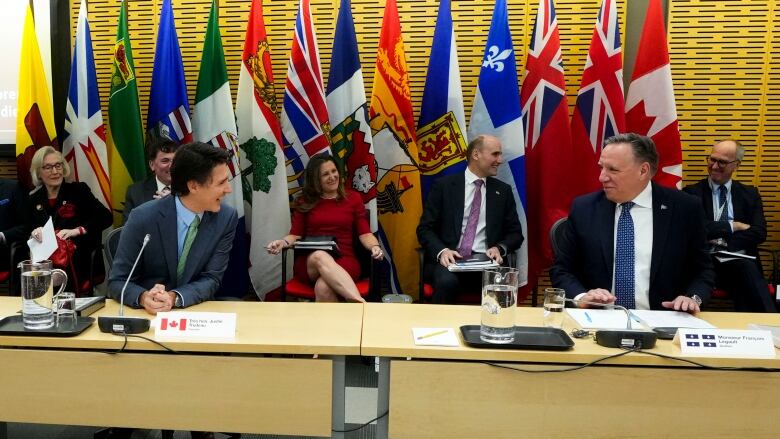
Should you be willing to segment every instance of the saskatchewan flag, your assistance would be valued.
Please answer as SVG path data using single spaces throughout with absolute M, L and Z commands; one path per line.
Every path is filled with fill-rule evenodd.
M 223 202 L 237 210 L 238 223 L 228 266 L 224 275 L 221 288 L 217 295 L 241 295 L 248 290 L 249 283 L 248 264 L 249 257 L 245 224 L 241 172 L 236 124 L 218 22 L 218 11 L 216 2 L 212 0 L 212 5 L 205 37 L 197 86 L 195 104 L 192 121 L 194 139 L 226 150 L 230 157 L 229 168 L 231 176 L 232 193 L 226 196 Z
M 111 203 L 115 210 L 115 224 L 121 221 L 127 187 L 134 182 L 143 179 L 147 174 L 145 162 L 144 141 L 133 58 L 127 23 L 126 1 L 122 1 L 113 54 L 113 63 L 108 114 L 110 134 L 109 145 L 109 162 L 112 192 Z

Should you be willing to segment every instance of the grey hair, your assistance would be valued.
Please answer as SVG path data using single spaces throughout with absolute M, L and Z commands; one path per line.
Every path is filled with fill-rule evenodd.
M 612 144 L 627 143 L 631 145 L 635 160 L 640 163 L 646 162 L 650 165 L 651 171 L 653 175 L 657 172 L 659 161 L 657 150 L 653 140 L 649 137 L 633 133 L 623 133 L 607 138 L 604 142 L 602 148 L 603 149 Z
M 736 146 L 736 159 L 740 161 L 740 163 L 743 159 L 746 151 L 744 145 L 739 141 L 735 139 L 728 138 L 726 139 L 720 140 L 715 143 L 716 145 L 725 142 L 733 142 Z
M 39 187 L 42 183 L 40 179 L 40 172 L 42 168 L 45 157 L 51 154 L 56 154 L 63 167 L 62 173 L 65 180 L 70 176 L 71 172 L 70 166 L 64 159 L 61 153 L 51 146 L 45 146 L 38 149 L 35 153 L 31 161 L 30 171 L 32 182 L 35 187 Z

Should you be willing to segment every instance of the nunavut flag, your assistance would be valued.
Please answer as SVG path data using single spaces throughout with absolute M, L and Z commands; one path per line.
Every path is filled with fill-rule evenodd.
M 657 183 L 672 188 L 681 188 L 682 180 L 682 154 L 669 56 L 660 1 L 650 0 L 641 37 L 639 43 L 631 81 L 626 98 L 626 122 L 628 131 L 651 137 L 656 145 L 659 157 L 659 168 L 654 178 Z
M 51 146 L 58 147 L 54 125 L 53 106 L 44 71 L 31 8 L 28 4 L 25 18 L 22 41 L 19 71 L 18 100 L 18 109 L 16 129 L 16 147 L 18 180 L 22 186 L 32 190 L 30 167 L 32 157 L 37 149 L 44 146 Z
M 379 235 L 390 271 L 391 288 L 394 293 L 410 293 L 418 289 L 419 265 L 416 250 L 419 246 L 415 230 L 422 211 L 420 175 L 416 161 L 418 156 L 417 139 L 414 125 L 407 66 L 396 0 L 387 0 L 379 43 L 369 115 L 378 167 L 377 206 L 380 226 Z

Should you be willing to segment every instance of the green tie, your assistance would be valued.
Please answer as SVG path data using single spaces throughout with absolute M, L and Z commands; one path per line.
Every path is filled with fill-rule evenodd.
M 185 269 L 187 257 L 193 243 L 196 237 L 200 220 L 200 218 L 196 215 L 190 224 L 188 228 L 181 256 L 179 258 L 177 268 L 177 281 L 181 279 Z

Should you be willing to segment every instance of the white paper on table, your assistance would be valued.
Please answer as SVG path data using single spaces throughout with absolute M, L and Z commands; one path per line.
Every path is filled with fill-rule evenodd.
M 412 328 L 414 341 L 417 346 L 450 346 L 455 347 L 460 346 L 460 342 L 453 329 L 454 328 L 433 328 L 428 327 L 424 328 Z
M 27 243 L 31 253 L 31 259 L 33 262 L 37 262 L 48 259 L 58 248 L 56 236 L 53 225 L 52 219 L 51 216 L 42 228 L 42 242 L 38 242 L 35 238 L 30 238 Z
M 627 329 L 627 315 L 623 310 L 597 309 L 566 308 L 566 312 L 571 318 L 575 320 L 579 327 L 585 329 Z M 639 329 L 639 325 L 636 321 L 632 321 L 632 329 Z
M 666 327 L 705 329 L 712 329 L 716 328 L 712 324 L 685 312 L 675 311 L 651 310 L 631 310 L 631 313 L 634 315 L 646 325 L 651 328 Z

